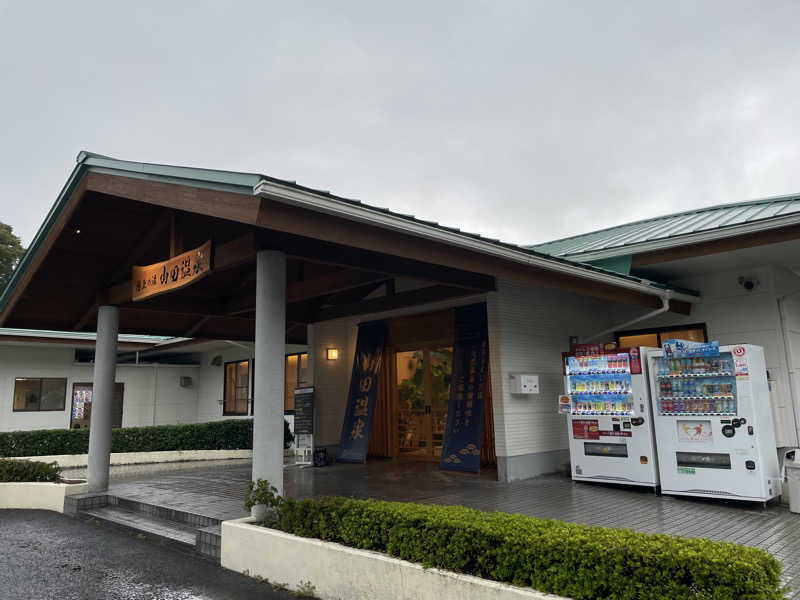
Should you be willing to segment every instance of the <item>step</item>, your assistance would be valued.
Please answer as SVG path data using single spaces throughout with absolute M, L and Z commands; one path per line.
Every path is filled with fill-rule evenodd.
M 169 521 L 112 505 L 82 510 L 77 517 L 90 517 L 118 528 L 143 534 L 147 537 L 183 550 L 194 551 L 198 533 L 197 528 L 186 524 Z
M 220 526 L 221 520 L 219 519 L 160 505 L 152 504 L 138 500 L 112 495 L 108 495 L 108 505 L 113 505 L 122 509 L 146 515 L 150 517 L 183 524 L 190 525 L 197 529 L 216 526 Z
M 199 553 L 218 561 L 220 560 L 221 550 L 221 525 L 214 525 L 212 526 L 198 529 L 196 537 L 195 548 Z

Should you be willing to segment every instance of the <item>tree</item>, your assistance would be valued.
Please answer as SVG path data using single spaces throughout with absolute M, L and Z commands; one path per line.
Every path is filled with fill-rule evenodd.
M 12 227 L 4 223 L 0 222 L 0 294 L 10 279 L 14 270 L 25 251 L 21 243 L 20 238 L 13 233 Z

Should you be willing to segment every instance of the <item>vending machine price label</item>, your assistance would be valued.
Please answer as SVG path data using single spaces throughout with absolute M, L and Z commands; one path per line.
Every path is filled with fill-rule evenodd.
M 605 430 L 601 430 L 598 432 L 600 436 L 613 437 L 632 437 L 632 431 L 619 431 Z

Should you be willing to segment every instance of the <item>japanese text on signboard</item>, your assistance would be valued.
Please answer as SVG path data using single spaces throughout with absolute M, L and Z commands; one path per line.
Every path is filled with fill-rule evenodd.
M 383 321 L 360 324 L 345 415 L 339 448 L 337 454 L 337 460 L 344 462 L 362 462 L 366 460 L 371 426 L 374 413 L 384 349 L 385 333 L 386 326 Z
M 132 266 L 131 283 L 132 287 L 131 292 L 133 301 L 138 301 L 183 287 L 197 281 L 209 273 L 211 269 L 211 259 L 212 245 L 210 240 L 200 247 L 183 253 L 165 261 L 146 266 Z

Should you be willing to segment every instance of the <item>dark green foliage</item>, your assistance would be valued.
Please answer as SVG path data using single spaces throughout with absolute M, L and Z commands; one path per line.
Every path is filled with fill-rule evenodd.
M 25 251 L 21 244 L 20 238 L 14 234 L 11 226 L 0 222 L 0 294 L 3 291 L 14 270 Z
M 295 437 L 291 430 L 288 421 L 284 420 L 284 449 L 288 449 L 291 445 L 295 438 Z
M 280 507 L 279 528 L 289 533 L 336 542 L 355 547 L 379 551 L 427 566 L 460 572 L 577 599 L 651 600 L 662 599 L 777 600 L 786 597 L 779 580 L 781 564 L 764 550 L 727 543 L 640 533 L 634 531 L 588 526 L 502 513 L 489 513 L 456 506 L 434 506 L 339 498 L 298 501 L 289 499 Z
M 60 469 L 56 462 L 48 463 L 37 461 L 13 460 L 0 458 L 0 482 L 57 482 L 60 478 Z
M 252 449 L 252 419 L 232 419 L 207 423 L 121 428 L 112 430 L 112 452 L 139 452 L 181 450 Z M 84 454 L 88 452 L 89 432 L 88 428 L 78 430 L 43 430 L 0 433 L 0 456 L 37 456 L 71 454 Z
M 285 501 L 278 493 L 278 489 L 270 485 L 269 481 L 259 478 L 256 482 L 250 481 L 245 497 L 244 505 L 245 509 L 249 511 L 256 505 L 264 505 L 271 508 L 278 508 Z

